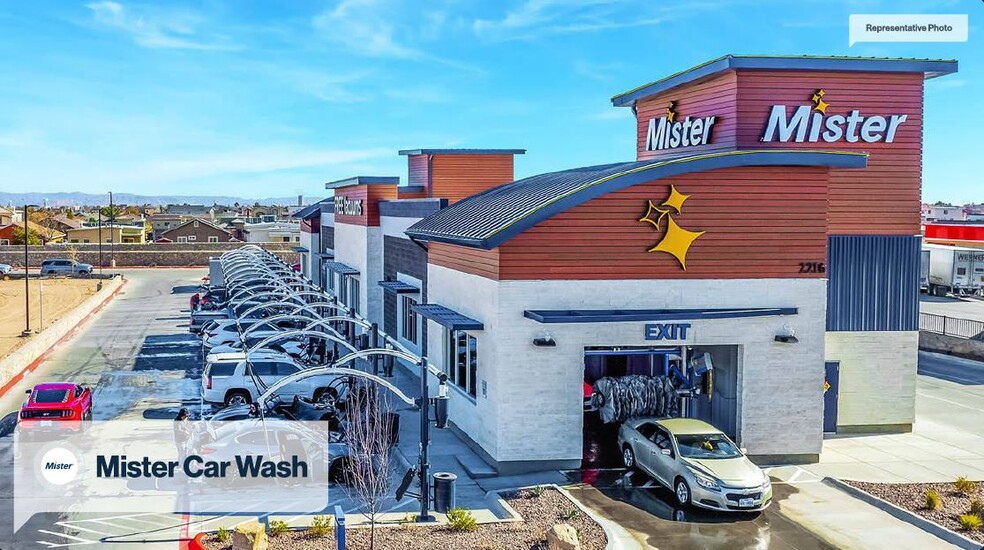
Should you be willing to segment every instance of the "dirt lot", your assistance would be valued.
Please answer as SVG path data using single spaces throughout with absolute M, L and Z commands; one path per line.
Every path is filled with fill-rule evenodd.
M 388 550 L 431 550 L 435 549 L 458 550 L 546 550 L 546 532 L 553 524 L 566 523 L 576 528 L 583 550 L 600 550 L 606 547 L 607 539 L 601 527 L 577 508 L 560 492 L 548 488 L 538 496 L 532 490 L 524 490 L 505 500 L 525 519 L 517 522 L 482 524 L 474 532 L 456 532 L 445 526 L 419 526 L 413 523 L 377 528 L 375 547 Z M 312 549 L 333 550 L 336 546 L 333 533 L 327 538 L 316 537 L 302 531 L 291 531 L 270 538 L 270 548 L 274 550 L 287 549 Z M 367 528 L 350 529 L 346 532 L 347 546 L 356 550 L 369 548 Z M 215 534 L 210 534 L 204 541 L 210 550 L 231 550 L 231 541 L 219 542 Z
M 95 293 L 97 281 L 83 279 L 49 278 L 44 279 L 31 279 L 30 284 L 30 306 L 31 328 L 37 332 L 50 325 Z M 0 357 L 5 356 L 25 342 L 20 336 L 25 327 L 24 310 L 24 280 L 0 280 Z M 40 302 L 43 294 L 43 304 Z

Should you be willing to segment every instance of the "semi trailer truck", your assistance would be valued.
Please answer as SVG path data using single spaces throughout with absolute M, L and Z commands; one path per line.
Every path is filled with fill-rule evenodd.
M 979 295 L 984 284 L 984 249 L 956 247 L 941 245 L 925 244 L 922 249 L 929 252 L 928 292 L 933 295 L 944 296 L 949 293 L 956 295 Z

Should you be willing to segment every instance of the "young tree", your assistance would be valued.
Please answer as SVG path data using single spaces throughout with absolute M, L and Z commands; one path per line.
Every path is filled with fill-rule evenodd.
M 104 220 L 114 219 L 119 216 L 123 214 L 123 209 L 118 206 L 114 205 L 112 209 L 108 206 L 100 208 L 101 213 Z
M 11 243 L 13 245 L 24 245 L 24 227 L 14 227 Z M 28 245 L 41 245 L 43 244 L 41 236 L 36 231 L 28 229 Z
M 349 459 L 344 481 L 350 495 L 361 504 L 362 512 L 370 522 L 370 534 L 369 549 L 374 550 L 375 526 L 385 500 L 394 490 L 392 480 L 394 471 L 391 462 L 391 448 L 396 436 L 391 418 L 395 415 L 392 396 L 387 389 L 380 387 L 375 381 L 357 385 L 350 391 L 346 403 L 346 415 L 345 438 L 349 451 Z

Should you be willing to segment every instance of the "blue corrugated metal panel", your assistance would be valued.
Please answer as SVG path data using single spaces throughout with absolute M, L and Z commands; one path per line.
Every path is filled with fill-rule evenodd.
M 830 236 L 828 250 L 828 286 L 827 331 L 918 331 L 919 295 L 919 270 L 921 238 L 917 236 Z

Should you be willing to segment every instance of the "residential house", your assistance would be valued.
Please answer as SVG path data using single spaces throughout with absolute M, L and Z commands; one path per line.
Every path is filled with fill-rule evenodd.
M 211 217 L 213 211 L 211 206 L 196 204 L 182 204 L 178 205 L 167 205 L 163 211 L 167 213 L 187 216 L 204 217 Z
M 70 218 L 63 214 L 56 214 L 40 221 L 39 224 L 44 226 L 64 233 L 70 229 L 76 229 L 82 227 L 83 221 L 77 218 Z
M 174 229 L 188 221 L 190 217 L 185 215 L 169 213 L 158 213 L 151 216 L 149 219 L 152 226 L 152 239 L 156 241 L 162 238 L 163 234 L 168 231 Z
M 300 227 L 300 223 L 287 221 L 265 221 L 257 223 L 244 223 L 243 230 L 246 242 L 258 243 L 267 242 L 288 242 L 299 243 L 301 235 Z
M 64 241 L 65 233 L 38 224 L 29 220 L 28 225 L 29 231 L 40 236 L 42 244 L 56 243 Z M 23 228 L 23 223 L 10 223 L 0 228 L 0 245 L 8 245 L 14 243 L 14 232 Z
M 66 232 L 68 243 L 98 243 L 101 237 L 102 242 L 107 243 L 142 244 L 146 243 L 146 235 L 143 225 L 103 224 L 101 226 L 88 223 L 77 229 L 71 229 Z
M 16 220 L 15 212 L 11 209 L 0 207 L 0 226 L 5 226 L 15 222 L 15 218 Z
M 161 236 L 162 240 L 181 243 L 186 242 L 204 242 L 208 243 L 225 242 L 229 242 L 235 240 L 231 233 L 215 225 L 208 221 L 196 218 L 188 221 L 176 227 L 164 232 Z
M 923 204 L 921 210 L 921 216 L 923 221 L 963 221 L 967 220 L 967 213 L 964 207 L 947 204 Z

